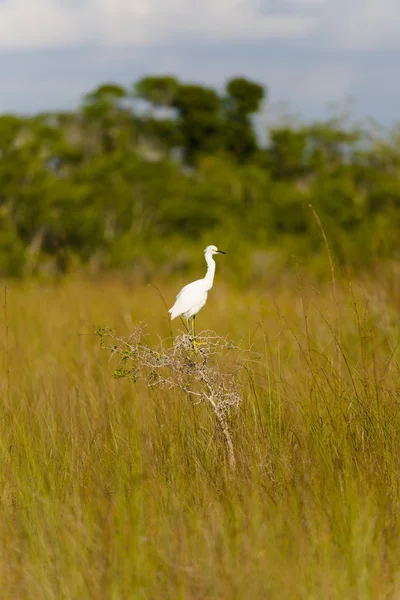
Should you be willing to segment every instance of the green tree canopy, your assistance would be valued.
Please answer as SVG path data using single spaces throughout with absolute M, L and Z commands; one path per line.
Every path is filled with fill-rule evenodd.
M 103 83 L 84 97 L 80 110 L 29 116 L 4 115 L 0 117 L 0 274 L 22 275 L 39 272 L 65 272 L 77 264 L 99 269 L 129 267 L 148 273 L 153 268 L 168 264 L 170 269 L 181 268 L 192 249 L 197 257 L 199 246 L 219 239 L 222 246 L 235 248 L 240 257 L 235 264 L 236 278 L 251 278 L 251 252 L 272 251 L 287 261 L 292 256 L 311 262 L 324 255 L 322 235 L 308 206 L 314 205 L 326 231 L 335 258 L 344 266 L 356 268 L 375 261 L 399 257 L 398 233 L 400 225 L 400 138 L 396 129 L 384 139 L 372 136 L 369 130 L 350 126 L 339 119 L 307 123 L 297 127 L 286 125 L 270 130 L 266 146 L 260 146 L 252 118 L 261 108 L 267 94 L 262 86 L 239 76 L 228 81 L 224 93 L 202 85 L 181 82 L 169 75 L 144 77 L 132 87 L 133 93 L 114 83 Z M 148 103 L 152 109 L 144 112 L 137 105 L 138 98 Z

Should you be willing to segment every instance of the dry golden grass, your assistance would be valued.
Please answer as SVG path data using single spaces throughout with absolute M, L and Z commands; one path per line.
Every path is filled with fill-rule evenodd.
M 147 388 L 141 383 L 111 378 L 115 364 L 93 334 L 96 326 L 109 325 L 126 337 L 140 320 L 148 325 L 151 343 L 157 344 L 156 334 L 169 337 L 170 327 L 164 305 L 154 288 L 125 285 L 116 281 L 90 282 L 71 280 L 58 285 L 8 282 L 1 329 L 0 502 L 0 586 L 2 599 L 167 599 L 296 598 L 355 599 L 400 598 L 400 406 L 399 344 L 400 340 L 400 277 L 396 264 L 360 282 L 338 281 L 336 299 L 329 284 L 319 288 L 290 278 L 271 289 L 236 292 L 218 281 L 198 319 L 198 328 L 211 328 L 246 348 L 253 346 L 261 355 L 260 362 L 243 371 L 241 378 L 241 405 L 232 413 L 230 422 L 237 463 L 236 472 L 230 470 L 223 437 L 208 405 L 196 404 L 182 392 Z M 162 290 L 169 305 L 180 286 Z

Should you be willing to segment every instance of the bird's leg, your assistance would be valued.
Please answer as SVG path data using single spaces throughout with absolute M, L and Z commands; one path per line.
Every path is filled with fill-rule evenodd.
M 196 344 L 195 323 L 195 315 L 191 317 L 191 323 L 190 334 L 194 343 L 195 344 Z
M 195 331 L 195 315 L 193 315 L 192 320 L 192 328 L 193 340 L 193 344 L 195 351 L 197 351 L 197 347 L 198 345 L 196 340 Z
M 189 335 L 193 344 L 194 351 L 197 352 L 197 345 L 198 345 L 195 338 L 195 316 L 190 317 Z
M 191 318 L 189 317 L 188 316 L 186 320 L 187 324 L 187 328 L 188 336 L 191 337 Z
M 195 314 L 192 318 L 193 326 L 193 330 L 192 328 L 193 334 L 193 345 L 196 352 L 198 351 L 198 346 L 203 345 L 206 343 L 204 342 L 199 342 L 196 340 L 195 327 Z
M 200 342 L 196 340 L 195 327 L 195 315 L 193 318 L 193 324 L 194 342 L 195 346 L 197 347 L 201 345 L 205 345 L 207 343 L 205 342 Z

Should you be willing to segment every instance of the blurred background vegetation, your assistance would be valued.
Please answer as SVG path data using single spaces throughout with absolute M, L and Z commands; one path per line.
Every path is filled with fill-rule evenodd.
M 1 276 L 60 275 L 85 269 L 88 273 L 119 269 L 149 281 L 155 272 L 169 276 L 199 266 L 202 259 L 199 249 L 212 242 L 236 257 L 224 266 L 225 277 L 247 285 L 279 273 L 291 261 L 305 265 L 315 274 L 326 272 L 326 258 L 320 229 L 309 207 L 312 203 L 324 226 L 335 260 L 347 270 L 360 270 L 389 259 L 399 259 L 400 191 L 400 136 L 395 129 L 383 137 L 367 125 L 358 127 L 342 116 L 319 122 L 297 125 L 280 125 L 269 129 L 264 144 L 254 126 L 255 115 L 268 110 L 267 91 L 261 85 L 241 77 L 230 79 L 221 93 L 207 87 L 184 83 L 171 76 L 148 76 L 127 89 L 112 83 L 103 84 L 85 96 L 78 111 L 25 116 L 5 115 L 0 117 L 0 270 Z
M 0 276 L 4 276 L 0 338 L 0 579 L 2 600 L 148 598 L 203 600 L 209 598 L 300 599 L 400 599 L 400 408 L 400 273 L 399 250 L 400 200 L 400 136 L 396 130 L 382 133 L 369 122 L 359 127 L 345 113 L 324 122 L 300 124 L 289 121 L 262 132 L 259 121 L 269 110 L 267 90 L 243 77 L 230 80 L 223 92 L 177 81 L 174 77 L 146 77 L 127 90 L 109 82 L 90 92 L 76 112 L 0 117 Z M 162 389 L 111 377 L 121 364 L 110 360 L 92 331 L 109 324 L 125 340 L 140 322 L 148 325 L 149 352 L 173 341 L 167 309 L 192 270 L 200 277 L 205 266 L 201 250 L 211 242 L 229 253 L 219 261 L 218 286 L 200 316 L 199 331 L 209 328 L 240 346 L 260 352 L 256 363 L 229 353 L 215 360 L 222 372 L 240 374 L 241 408 L 231 414 L 230 424 L 237 463 L 236 473 L 228 472 L 223 441 L 207 406 L 188 400 L 186 390 Z M 329 259 L 318 218 L 329 241 L 337 278 L 331 280 Z

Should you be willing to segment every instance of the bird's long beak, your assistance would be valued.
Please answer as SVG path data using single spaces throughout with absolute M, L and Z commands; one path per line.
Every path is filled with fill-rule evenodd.
M 226 252 L 219 250 L 217 250 L 216 253 L 224 254 L 225 256 Z

